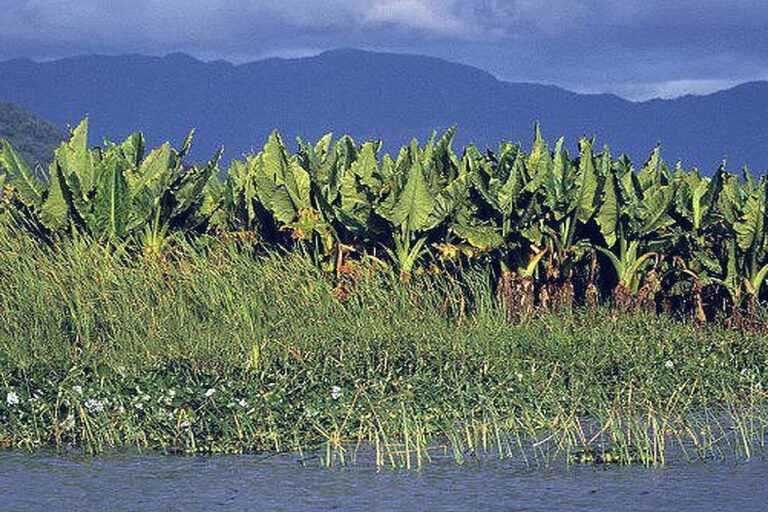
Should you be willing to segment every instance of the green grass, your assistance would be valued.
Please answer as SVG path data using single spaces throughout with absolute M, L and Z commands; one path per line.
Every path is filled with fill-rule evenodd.
M 664 462 L 664 443 L 674 439 L 700 457 L 720 453 L 726 445 L 747 456 L 764 441 L 768 416 L 762 411 L 768 377 L 768 345 L 762 335 L 714 326 L 698 327 L 660 315 L 618 315 L 608 309 L 539 315 L 520 324 L 508 324 L 483 269 L 464 271 L 460 282 L 441 276 L 421 276 L 404 285 L 396 277 L 360 263 L 346 280 L 347 300 L 334 299 L 336 283 L 299 254 L 257 254 L 248 248 L 213 244 L 205 251 L 182 246 L 168 259 L 128 257 L 85 240 L 65 241 L 52 251 L 23 236 L 4 235 L 0 240 L 0 445 L 31 449 L 72 446 L 96 453 L 108 448 L 134 446 L 171 452 L 313 451 L 328 464 L 353 461 L 356 445 L 373 446 L 379 464 L 413 467 L 426 462 L 434 445 L 443 445 L 460 463 L 470 454 L 490 452 L 502 455 L 548 453 L 571 455 L 578 447 L 619 446 L 625 461 Z M 20 401 L 10 405 L 9 392 Z

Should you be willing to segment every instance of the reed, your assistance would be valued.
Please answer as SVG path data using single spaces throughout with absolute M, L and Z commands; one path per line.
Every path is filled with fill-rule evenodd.
M 701 326 L 649 313 L 578 309 L 541 313 L 522 322 L 507 323 L 505 307 L 496 301 L 486 268 L 467 268 L 460 283 L 441 275 L 420 275 L 405 283 L 373 262 L 361 263 L 343 302 L 335 295 L 336 282 L 300 253 L 260 253 L 247 244 L 178 245 L 171 258 L 127 256 L 81 237 L 48 248 L 24 236 L 0 235 L 0 446 L 19 449 L 75 449 L 97 454 L 109 449 L 132 447 L 169 453 L 297 452 L 326 466 L 353 465 L 367 449 L 378 466 L 418 469 L 437 457 L 450 457 L 460 464 L 489 457 L 518 458 L 531 464 L 587 460 L 622 463 L 664 464 L 672 453 L 691 458 L 752 457 L 764 447 L 768 416 L 765 408 L 768 346 L 760 335 L 716 324 Z

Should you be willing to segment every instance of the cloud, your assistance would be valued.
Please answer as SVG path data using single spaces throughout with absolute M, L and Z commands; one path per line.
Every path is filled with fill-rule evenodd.
M 642 101 L 657 98 L 668 99 L 690 94 L 703 95 L 734 87 L 743 81 L 739 80 L 720 79 L 704 80 L 673 80 L 654 82 L 630 82 L 615 84 L 597 83 L 582 87 L 574 87 L 573 91 L 584 93 L 600 93 L 610 89 L 617 95 L 636 101 Z
M 573 89 L 632 91 L 641 96 L 654 88 L 661 93 L 696 91 L 701 84 L 729 83 L 766 75 L 768 68 L 768 3 L 763 0 L 654 0 L 619 2 L 612 0 L 207 0 L 196 2 L 169 0 L 0 0 L 0 59 L 26 56 L 43 60 L 83 53 L 136 53 L 159 54 L 183 51 L 205 59 L 251 60 L 267 56 L 303 56 L 331 48 L 348 46 L 436 55 L 486 68 L 505 79 L 550 82 Z

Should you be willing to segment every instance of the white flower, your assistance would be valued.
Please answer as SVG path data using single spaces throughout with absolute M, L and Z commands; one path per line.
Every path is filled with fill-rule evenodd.
M 168 392 L 168 396 L 171 398 L 174 398 L 176 396 L 176 392 L 175 389 L 171 388 Z
M 522 382 L 524 376 L 522 372 L 516 372 L 516 376 L 518 380 L 518 381 Z
M 670 370 L 674 368 L 674 364 L 673 361 L 669 360 L 668 359 L 665 363 L 665 367 Z
M 66 430 L 70 430 L 70 429 L 74 428 L 75 422 L 75 418 L 70 412 L 62 423 L 62 427 Z
M 205 397 L 208 398 L 209 398 L 215 394 L 216 390 L 215 388 L 209 388 L 205 393 Z
M 143 404 L 142 402 L 138 402 L 135 404 L 135 408 L 141 410 L 143 409 Z
M 333 386 L 331 390 L 331 396 L 333 400 L 337 400 L 341 397 L 342 391 L 341 387 L 337 386 Z
M 245 399 L 241 399 L 238 403 L 242 408 L 247 408 L 249 404 L 248 403 Z
M 104 409 L 104 405 L 102 401 L 93 398 L 89 398 L 84 404 L 87 409 L 92 413 L 101 413 Z
M 82 394 L 83 390 L 81 386 L 80 385 L 77 385 L 73 386 L 72 390 L 78 394 Z
M 189 428 L 190 426 L 190 422 L 186 420 L 183 420 L 179 425 L 180 428 Z
M 20 404 L 20 398 L 15 392 L 11 391 L 7 393 L 6 399 L 6 403 L 9 407 Z

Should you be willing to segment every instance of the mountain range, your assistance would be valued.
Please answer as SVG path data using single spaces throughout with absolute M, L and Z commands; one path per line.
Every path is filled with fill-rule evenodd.
M 0 99 L 29 109 L 63 129 L 89 115 L 93 143 L 121 138 L 140 128 L 152 145 L 168 140 L 179 144 L 189 129 L 197 128 L 193 158 L 206 159 L 222 143 L 229 159 L 261 147 L 271 130 L 277 129 L 290 141 L 297 135 L 312 141 L 327 132 L 382 140 L 389 151 L 415 137 L 425 140 L 434 131 L 458 125 L 457 146 L 469 142 L 492 147 L 502 140 L 530 143 L 533 123 L 540 120 L 546 138 L 566 137 L 572 148 L 581 136 L 596 136 L 599 144 L 609 144 L 614 153 L 627 153 L 640 164 L 658 142 L 665 160 L 712 171 L 725 159 L 732 170 L 746 164 L 758 172 L 768 168 L 768 130 L 763 126 L 768 110 L 768 82 L 751 82 L 709 95 L 632 102 L 610 94 L 579 94 L 556 86 L 502 81 L 481 69 L 429 57 L 341 49 L 299 59 L 270 59 L 237 65 L 222 61 L 204 62 L 180 53 L 159 57 L 135 55 L 75 57 L 46 62 L 18 59 L 0 62 Z

